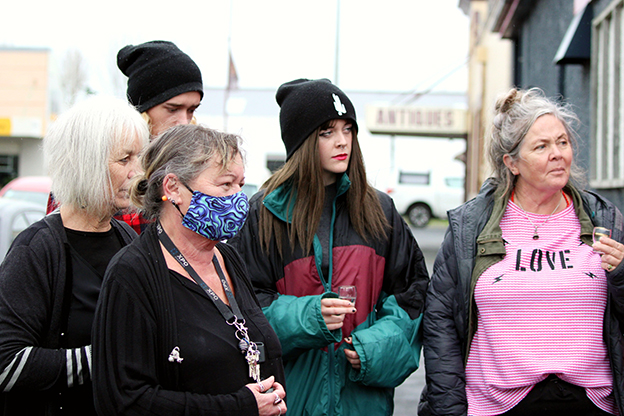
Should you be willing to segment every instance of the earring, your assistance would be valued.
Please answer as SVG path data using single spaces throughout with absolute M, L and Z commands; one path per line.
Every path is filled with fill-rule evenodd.
M 174 199 L 170 199 L 170 201 L 173 205 L 177 207 L 177 205 Z
M 161 199 L 162 199 L 163 203 L 164 202 L 168 200 L 168 197 L 165 195 L 163 195 Z

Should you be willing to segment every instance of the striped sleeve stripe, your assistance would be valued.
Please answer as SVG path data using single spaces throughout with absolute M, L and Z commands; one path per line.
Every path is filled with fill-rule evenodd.
M 21 374 L 24 367 L 33 348 L 34 347 L 26 347 L 16 354 L 14 358 L 11 362 L 3 371 L 0 375 L 0 386 L 4 386 L 2 389 L 3 392 L 7 392 L 11 390 L 15 384 L 17 380 Z M 10 375 L 10 378 L 7 384 L 7 379 Z
M 91 378 L 92 372 L 92 350 L 91 345 L 87 345 L 85 348 L 87 363 L 88 367 L 89 375 Z
M 67 381 L 67 386 L 72 387 L 75 385 L 81 385 L 91 379 L 91 346 L 79 347 L 81 348 L 70 349 L 66 351 Z
M 82 385 L 84 382 L 82 366 L 82 361 L 81 357 L 82 351 L 81 349 L 77 349 L 76 351 L 75 349 L 76 365 L 76 369 L 78 381 L 78 385 Z
M 66 352 L 66 356 L 67 378 L 67 386 L 69 387 L 73 387 L 74 380 L 73 377 L 73 358 L 74 354 L 72 349 L 67 349 Z

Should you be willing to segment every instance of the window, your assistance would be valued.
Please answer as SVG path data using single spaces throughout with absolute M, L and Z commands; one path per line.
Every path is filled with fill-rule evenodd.
M 592 134 L 592 149 L 590 175 L 590 183 L 592 187 L 600 188 L 624 187 L 624 85 L 622 77 L 621 67 L 624 58 L 622 36 L 623 16 L 622 9 L 624 0 L 614 0 L 602 13 L 593 20 L 592 45 L 592 101 L 594 124 Z
M 271 173 L 275 173 L 278 170 L 284 165 L 285 161 L 285 156 L 279 155 L 267 155 L 266 163 L 266 167 L 270 170 Z
M 430 182 L 430 172 L 423 173 L 401 172 L 399 174 L 399 183 L 401 184 L 424 185 L 428 185 Z
M 4 173 L 13 175 L 17 177 L 17 156 L 9 155 L 0 155 L 0 173 Z
M 464 187 L 464 178 L 454 177 L 448 177 L 444 179 L 446 186 L 453 188 L 463 189 Z

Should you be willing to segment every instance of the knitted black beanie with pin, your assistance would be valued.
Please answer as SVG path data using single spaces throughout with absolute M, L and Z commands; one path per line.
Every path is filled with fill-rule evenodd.
M 353 123 L 353 127 L 357 131 L 357 125 L 355 109 L 346 94 L 327 79 L 312 80 L 308 79 L 298 79 L 283 84 L 277 89 L 276 100 L 280 108 L 280 122 L 282 139 L 286 148 L 288 160 L 304 142 L 315 130 L 326 122 L 335 119 L 348 119 Z
M 200 69 L 192 59 L 171 42 L 165 41 L 152 41 L 137 45 L 127 45 L 117 53 L 117 64 L 119 68 L 128 78 L 127 94 L 128 100 L 141 113 L 178 95 L 188 92 L 197 91 L 203 99 L 203 87 Z

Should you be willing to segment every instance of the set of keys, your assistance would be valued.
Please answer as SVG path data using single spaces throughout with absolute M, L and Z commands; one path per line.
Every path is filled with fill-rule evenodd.
M 260 383 L 260 366 L 259 362 L 260 358 L 260 352 L 253 341 L 247 350 L 245 354 L 245 358 L 249 366 L 249 377 L 255 381 Z
M 260 345 L 260 349 L 257 344 L 250 340 L 248 335 L 247 328 L 244 326 L 245 322 L 244 320 L 240 321 L 236 320 L 231 324 L 237 328 L 236 336 L 239 340 L 239 348 L 244 355 L 249 367 L 249 377 L 253 379 L 256 382 L 260 382 L 260 375 L 261 349 L 264 345 Z

